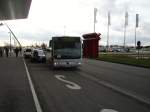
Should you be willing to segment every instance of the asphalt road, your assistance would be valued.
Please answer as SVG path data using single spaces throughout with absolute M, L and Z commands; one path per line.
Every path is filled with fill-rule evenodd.
M 49 63 L 44 64 L 40 63 L 32 63 L 28 60 L 26 60 L 27 66 L 37 94 L 40 104 L 42 108 L 43 112 L 102 112 L 103 109 L 111 109 L 115 110 L 119 112 L 150 112 L 149 98 L 150 88 L 149 90 L 150 84 L 150 75 L 149 77 L 150 70 L 148 69 L 141 68 L 111 63 L 93 60 L 89 60 L 85 59 L 82 66 L 78 69 L 62 69 L 52 70 Z
M 150 112 L 150 78 L 150 69 L 148 69 L 124 65 L 111 63 L 100 61 L 83 59 L 83 65 L 77 69 L 60 69 L 52 70 L 49 63 L 32 63 L 27 59 L 25 62 L 20 56 L 19 58 L 11 57 L 8 58 L 4 57 L 0 59 L 0 112 Z M 104 110 L 109 108 L 109 111 Z
M 81 67 L 81 71 L 83 71 L 99 79 L 110 83 L 111 84 L 115 85 L 128 91 L 139 96 L 144 97 L 148 99 L 150 99 L 150 69 L 143 68 L 131 66 L 120 64 L 116 64 L 102 61 L 90 60 L 84 60 L 84 66 Z
M 1 58 L 0 56 L 0 112 L 36 112 L 36 110 L 33 99 L 29 84 L 27 77 L 26 72 L 22 58 L 17 58 L 11 57 L 7 58 L 5 57 Z

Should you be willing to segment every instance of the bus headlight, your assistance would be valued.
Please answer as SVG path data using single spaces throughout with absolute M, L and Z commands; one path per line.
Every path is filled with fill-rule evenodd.
M 81 62 L 78 62 L 78 65 L 81 65 Z
M 55 66 L 59 63 L 56 62 L 54 62 L 54 66 Z

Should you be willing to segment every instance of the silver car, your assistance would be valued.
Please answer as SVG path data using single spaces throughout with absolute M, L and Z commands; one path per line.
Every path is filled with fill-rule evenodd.
M 46 56 L 43 50 L 39 49 L 33 49 L 31 53 L 31 61 L 34 62 L 46 62 Z

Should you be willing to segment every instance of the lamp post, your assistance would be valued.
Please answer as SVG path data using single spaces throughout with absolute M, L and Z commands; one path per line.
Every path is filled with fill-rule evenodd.
M 17 38 L 13 32 L 10 28 L 6 23 L 0 23 L 0 26 L 4 25 L 8 28 L 10 32 L 18 43 L 21 48 L 21 45 Z
M 10 34 L 10 56 L 11 54 L 11 32 L 7 32 Z

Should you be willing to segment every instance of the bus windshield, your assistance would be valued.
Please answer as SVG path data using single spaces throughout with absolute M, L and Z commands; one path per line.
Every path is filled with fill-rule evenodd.
M 79 37 L 61 37 L 59 38 L 55 38 L 54 41 L 54 58 L 61 59 L 77 59 L 81 58 L 81 42 Z

